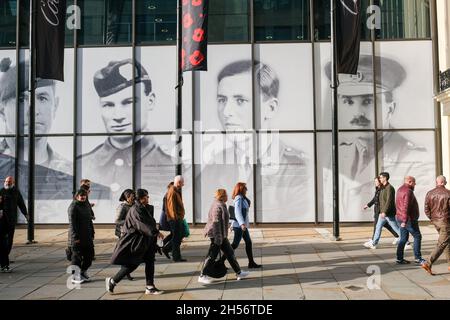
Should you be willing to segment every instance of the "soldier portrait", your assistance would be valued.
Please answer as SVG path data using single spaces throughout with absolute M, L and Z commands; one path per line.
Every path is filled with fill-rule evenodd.
M 310 155 L 313 150 L 302 150 L 286 144 L 282 139 L 283 135 L 273 132 L 260 134 L 258 148 L 254 150 L 255 138 L 252 129 L 253 125 L 252 116 L 253 105 L 252 84 L 252 70 L 254 70 L 255 88 L 255 96 L 259 99 L 262 127 L 271 129 L 271 121 L 282 109 L 278 97 L 281 82 L 275 70 L 265 63 L 257 61 L 245 60 L 238 60 L 224 66 L 217 75 L 217 114 L 225 134 L 221 135 L 206 134 L 204 137 L 201 172 L 196 184 L 201 190 L 197 195 L 201 194 L 201 199 L 208 199 L 215 188 L 224 188 L 230 192 L 237 182 L 244 182 L 248 184 L 249 196 L 255 190 L 260 209 L 257 213 L 258 220 L 267 221 L 281 219 L 289 221 L 303 221 L 298 209 L 300 205 L 308 211 L 310 202 L 313 206 L 310 212 L 314 212 L 314 189 L 312 180 Z M 207 211 L 207 203 L 202 204 L 203 219 Z M 253 177 L 256 173 L 256 185 L 253 184 Z
M 139 116 L 140 120 L 135 123 L 137 133 L 147 131 L 149 112 L 156 107 L 156 94 L 153 90 L 152 81 L 148 72 L 137 60 L 134 65 L 131 58 L 117 61 L 111 61 L 95 71 L 92 79 L 97 97 L 95 112 L 99 113 L 104 127 L 108 135 L 101 144 L 97 145 L 94 149 L 79 156 L 77 160 L 82 171 L 83 177 L 90 179 L 93 183 L 101 184 L 101 188 L 92 188 L 92 197 L 98 199 L 96 207 L 97 220 L 101 222 L 111 222 L 113 218 L 113 213 L 121 193 L 125 189 L 131 187 L 132 181 L 133 151 L 133 144 L 131 132 L 133 132 L 133 110 L 135 103 L 141 106 Z M 176 161 L 170 154 L 170 149 L 161 147 L 152 135 L 141 134 L 136 136 L 135 147 L 136 185 L 148 189 L 152 201 L 160 201 L 165 193 L 167 184 L 174 178 Z M 131 88 L 134 82 L 137 93 L 134 97 Z
M 56 80 L 38 79 L 36 84 L 35 95 L 35 192 L 36 206 L 39 212 L 36 218 L 37 222 L 57 221 L 62 216 L 60 210 L 61 204 L 70 201 L 72 197 L 72 174 L 73 168 L 72 161 L 64 157 L 50 144 L 48 135 L 51 131 L 60 102 L 56 89 Z M 17 73 L 19 77 L 19 107 L 23 112 L 19 120 L 19 124 L 24 134 L 28 134 L 29 110 L 29 90 L 28 85 L 29 61 L 21 61 L 17 71 L 17 64 L 14 64 L 10 58 L 3 58 L 0 63 L 1 67 L 0 82 L 0 119 L 4 126 L 4 133 L 11 136 L 16 134 L 16 85 Z M 0 152 L 1 154 L 0 175 L 2 179 L 9 175 L 14 175 L 16 148 L 17 143 L 14 137 L 7 137 L 2 139 Z M 28 191 L 26 187 L 28 185 L 27 176 L 29 139 L 23 139 L 20 146 L 19 171 L 19 177 L 18 181 L 26 198 Z
M 357 75 L 339 75 L 340 85 L 338 91 L 339 127 L 350 131 L 340 133 L 339 139 L 340 203 L 342 214 L 349 221 L 360 221 L 371 218 L 361 209 L 373 196 L 373 186 L 372 181 L 377 171 L 385 171 L 391 174 L 391 182 L 396 188 L 401 185 L 404 177 L 408 175 L 416 176 L 420 185 L 428 187 L 435 174 L 434 156 L 430 157 L 434 152 L 430 144 L 421 144 L 414 135 L 396 131 L 391 120 L 396 113 L 398 106 L 402 101 L 397 100 L 397 95 L 400 90 L 408 90 L 402 86 L 408 75 L 404 66 L 395 60 L 385 57 L 365 55 L 361 54 Z M 375 130 L 375 98 L 378 109 L 378 119 L 386 125 L 388 130 L 379 132 L 377 138 L 371 130 Z M 332 175 L 330 170 L 327 176 L 328 181 L 324 181 L 325 187 L 331 188 Z M 325 67 L 325 73 L 330 81 L 330 62 Z M 373 73 L 373 62 L 377 67 L 375 77 Z M 376 168 L 375 159 L 378 155 L 379 169 Z M 375 150 L 375 139 L 377 139 L 378 150 Z M 330 189 L 327 194 L 332 194 Z

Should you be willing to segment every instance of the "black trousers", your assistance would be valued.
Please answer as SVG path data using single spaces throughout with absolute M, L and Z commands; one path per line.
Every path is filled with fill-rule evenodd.
M 8 266 L 9 266 L 10 262 L 9 261 L 8 242 L 8 235 L 6 230 L 2 230 L 1 224 L 0 226 L 0 265 L 2 268 Z
M 395 238 L 399 238 L 399 236 L 392 228 L 389 224 L 390 223 L 385 223 L 384 226 Z M 372 239 L 374 238 L 376 226 L 379 218 L 379 214 L 375 216 L 374 217 L 374 227 L 373 232 Z
M 234 251 L 228 239 L 225 238 L 220 246 L 214 243 L 214 239 L 211 239 L 211 243 L 209 248 L 208 255 L 205 261 L 204 266 L 202 270 L 201 275 L 203 275 L 203 271 L 212 264 L 214 263 L 221 250 L 232 268 L 237 274 L 241 272 L 241 269 L 238 263 L 234 254 Z
M 93 259 L 94 255 L 94 250 L 93 245 L 82 246 L 78 245 L 73 245 L 72 248 L 72 262 L 71 260 L 72 265 L 76 265 L 80 268 L 80 272 L 84 272 L 87 271 L 92 264 Z
M 14 228 L 10 228 L 8 231 L 8 255 L 10 254 L 13 246 L 14 239 L 15 227 Z
M 144 260 L 145 264 L 145 269 L 146 285 L 149 286 L 154 286 L 154 282 L 155 260 L 155 251 L 152 249 L 147 255 Z M 116 284 L 120 282 L 126 275 L 131 273 L 136 270 L 139 266 L 140 265 L 131 264 L 129 265 L 123 265 L 119 271 L 113 278 L 113 279 Z
M 169 223 L 171 229 L 172 241 L 171 240 L 172 246 L 172 258 L 173 260 L 177 260 L 181 259 L 181 255 L 180 246 L 182 241 L 183 235 L 183 221 L 181 220 L 170 220 Z
M 163 240 L 163 247 L 168 251 L 172 251 L 172 240 L 173 236 L 171 232 L 170 234 L 166 236 Z

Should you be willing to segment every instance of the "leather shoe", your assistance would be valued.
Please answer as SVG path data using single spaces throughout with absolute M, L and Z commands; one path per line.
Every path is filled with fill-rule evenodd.
M 126 275 L 126 276 L 129 281 L 133 281 L 135 279 L 129 274 Z
M 174 262 L 186 262 L 187 260 L 183 258 L 179 258 L 181 259 L 173 259 Z
M 423 269 L 428 273 L 431 275 L 434 275 L 432 271 L 431 266 L 426 262 L 422 264 L 421 267 Z
M 163 247 L 162 250 L 163 253 L 167 258 L 168 259 L 170 260 L 171 258 L 169 254 L 169 250 L 166 249 L 168 248 Z
M 249 270 L 250 269 L 255 269 L 260 268 L 263 266 L 261 265 L 260 265 L 254 262 L 250 263 L 248 265 Z

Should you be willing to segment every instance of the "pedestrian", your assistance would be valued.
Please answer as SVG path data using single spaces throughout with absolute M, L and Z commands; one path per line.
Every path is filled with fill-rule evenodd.
M 74 275 L 72 279 L 72 283 L 79 284 L 90 281 L 87 271 L 92 264 L 94 253 L 93 236 L 92 219 L 90 207 L 87 201 L 88 192 L 84 189 L 81 189 L 76 192 L 75 197 L 68 210 L 69 220 L 69 226 L 71 237 L 72 259 L 72 265 L 77 266 L 79 269 Z
M 28 223 L 30 218 L 25 204 L 24 200 L 20 191 L 15 185 L 15 181 L 13 177 L 9 176 L 5 179 L 4 186 L 0 191 L 0 197 L 2 198 L 3 208 L 3 213 L 5 220 L 4 226 L 7 236 L 7 240 L 6 251 L 8 256 L 10 255 L 12 248 L 14 240 L 14 235 L 16 226 L 18 219 L 18 215 L 17 208 L 19 208 L 21 212 L 25 217 Z M 8 264 L 5 268 L 6 272 L 11 271 Z M 13 261 L 9 261 L 9 263 L 13 263 Z
M 121 202 L 116 211 L 116 222 L 115 234 L 119 239 L 122 235 L 122 229 L 125 222 L 126 217 L 130 209 L 133 205 L 135 200 L 135 195 L 134 191 L 130 189 L 125 189 L 122 193 L 119 199 L 120 203 Z M 126 278 L 131 281 L 135 279 L 130 275 L 132 274 L 127 274 Z
M 149 210 L 149 198 L 148 191 L 143 189 L 138 189 L 136 193 L 136 201 L 127 214 L 123 228 L 124 233 L 117 243 L 112 256 L 111 263 L 115 265 L 121 265 L 121 269 L 114 277 L 106 278 L 106 290 L 113 294 L 115 286 L 127 275 L 131 273 L 138 268 L 141 263 L 145 263 L 146 290 L 144 294 L 158 295 L 164 293 L 154 285 L 155 257 L 157 238 L 163 238 L 157 227 L 156 222 Z
M 247 192 L 247 188 L 246 183 L 239 182 L 235 186 L 232 194 L 232 198 L 234 203 L 234 208 L 235 216 L 236 220 L 232 220 L 232 226 L 234 233 L 234 237 L 233 241 L 231 245 L 234 251 L 237 249 L 243 237 L 245 244 L 245 248 L 248 259 L 248 268 L 261 268 L 262 266 L 258 264 L 254 261 L 252 247 L 252 242 L 248 228 L 249 226 L 249 210 L 251 202 L 246 196 Z
M 167 192 L 166 207 L 167 219 L 169 223 L 172 236 L 172 260 L 175 262 L 184 262 L 188 260 L 182 258 L 181 254 L 180 249 L 181 242 L 184 235 L 184 229 L 183 220 L 185 216 L 185 210 L 182 197 L 182 188 L 184 185 L 184 178 L 181 176 L 176 176 L 174 179 L 174 185 L 169 187 L 169 189 Z
M 95 230 L 93 221 L 96 219 L 93 209 L 93 208 L 95 205 L 95 204 L 90 202 L 89 199 L 89 195 L 91 192 L 91 181 L 88 179 L 82 179 L 80 182 L 80 189 L 82 189 L 86 190 L 88 195 L 86 200 L 88 205 L 91 212 L 92 222 L 91 220 L 91 225 L 93 232 L 93 241 L 95 238 Z M 96 260 L 95 253 L 95 248 L 94 250 L 94 254 L 93 258 L 94 262 Z
M 439 234 L 438 242 L 429 259 L 421 267 L 433 276 L 432 268 L 433 264 L 437 261 L 445 250 L 448 264 L 448 269 L 450 272 L 450 247 L 449 243 L 450 235 L 450 223 L 449 219 L 450 203 L 450 191 L 446 189 L 447 181 L 445 176 L 438 176 L 436 180 L 436 188 L 428 192 L 425 199 L 425 213 L 434 225 Z
M 393 244 L 395 245 L 398 243 L 399 233 L 399 228 L 395 218 L 395 188 L 389 183 L 390 175 L 386 172 L 382 172 L 379 177 L 375 178 L 375 182 L 376 190 L 374 198 L 363 208 L 366 209 L 374 205 L 374 218 L 376 222 L 374 225 L 374 231 L 372 239 L 365 243 L 364 246 L 371 249 L 376 249 L 381 237 L 382 228 L 389 226 L 391 232 L 395 237 Z
M 8 252 L 8 231 L 9 229 L 8 222 L 6 214 L 4 214 L 2 198 L 0 196 L 0 260 L 1 272 L 3 273 L 7 273 L 11 272 L 10 268 L 9 267 L 10 264 Z
M 421 249 L 421 244 L 422 236 L 419 227 L 418 221 L 420 214 L 417 200 L 414 194 L 414 191 L 416 183 L 416 179 L 410 175 L 404 178 L 404 184 L 398 189 L 396 197 L 396 219 L 400 227 L 400 240 L 397 249 L 397 257 L 396 264 L 409 264 L 410 262 L 404 259 L 404 249 L 408 239 L 410 233 L 414 238 L 414 247 L 415 263 L 422 265 L 427 261 L 422 258 Z
M 168 192 L 170 188 L 175 184 L 172 180 L 167 187 L 167 191 L 164 196 L 163 199 L 162 211 L 160 217 L 159 226 L 159 230 L 165 231 L 169 231 L 169 234 L 164 238 L 163 243 L 162 251 L 166 257 L 170 260 L 171 260 L 170 254 L 169 254 L 172 250 L 172 242 L 173 234 L 170 232 L 171 230 L 169 223 L 167 219 L 167 212 L 166 205 Z
M 242 271 L 235 256 L 234 251 L 228 239 L 228 235 L 229 213 L 226 204 L 228 197 L 226 191 L 223 189 L 218 189 L 215 193 L 215 199 L 212 204 L 208 214 L 208 220 L 204 230 L 204 235 L 210 238 L 211 243 L 209 248 L 208 255 L 206 259 L 200 275 L 198 279 L 198 282 L 206 284 L 212 283 L 212 279 L 209 278 L 206 271 L 214 264 L 219 253 L 222 251 L 232 268 L 236 274 L 237 280 L 241 280 L 249 275 L 250 272 Z

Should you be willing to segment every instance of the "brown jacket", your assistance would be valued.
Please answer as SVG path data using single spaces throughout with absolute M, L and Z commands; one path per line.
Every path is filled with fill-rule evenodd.
M 171 186 L 168 191 L 167 194 L 166 212 L 167 216 L 167 220 L 171 221 L 176 220 L 183 220 L 185 216 L 185 211 L 181 193 L 181 190 L 173 186 Z
M 210 237 L 208 238 L 214 239 L 214 243 L 217 245 L 221 245 L 224 239 L 227 238 L 228 234 L 229 214 L 225 203 L 216 199 L 211 206 L 208 215 L 208 221 L 204 229 L 204 235 Z
M 439 186 L 434 189 L 428 192 L 425 199 L 425 213 L 430 220 L 435 221 L 442 221 L 448 223 L 449 221 L 450 199 L 450 191 L 443 186 Z

